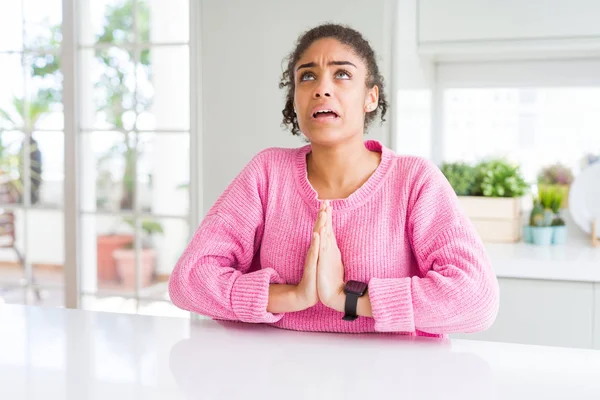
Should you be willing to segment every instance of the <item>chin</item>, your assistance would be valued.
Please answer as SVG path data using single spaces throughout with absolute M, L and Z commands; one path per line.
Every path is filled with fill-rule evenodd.
M 335 130 L 325 130 L 311 131 L 310 134 L 304 134 L 309 139 L 311 143 L 323 145 L 334 145 L 345 141 L 350 138 L 346 135 L 340 134 L 340 130 L 339 129 Z
M 349 130 L 339 126 L 334 127 L 312 127 L 308 132 L 303 134 L 310 140 L 311 143 L 329 146 L 348 141 L 354 138 L 355 134 L 348 134 Z

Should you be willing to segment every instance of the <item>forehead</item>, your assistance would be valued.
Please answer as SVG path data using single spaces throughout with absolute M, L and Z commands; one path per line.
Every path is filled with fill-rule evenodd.
M 330 61 L 350 61 L 359 67 L 363 66 L 362 60 L 358 57 L 350 46 L 344 44 L 333 38 L 323 38 L 312 43 L 300 57 L 296 65 L 308 62 L 314 62 L 318 64 L 323 63 L 325 64 Z

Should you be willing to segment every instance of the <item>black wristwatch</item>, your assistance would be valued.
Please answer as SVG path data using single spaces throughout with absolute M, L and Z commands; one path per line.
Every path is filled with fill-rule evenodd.
M 349 321 L 353 321 L 358 318 L 357 309 L 358 299 L 363 296 L 366 292 L 367 288 L 367 284 L 359 281 L 354 281 L 352 280 L 347 282 L 344 288 L 344 293 L 346 294 L 345 307 L 345 314 L 342 320 Z

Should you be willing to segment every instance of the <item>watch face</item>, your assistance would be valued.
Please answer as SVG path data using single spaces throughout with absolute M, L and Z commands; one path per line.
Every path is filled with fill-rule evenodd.
M 343 290 L 347 293 L 351 293 L 356 294 L 362 296 L 366 290 L 367 288 L 367 284 L 362 282 L 356 281 L 348 281 L 345 286 Z

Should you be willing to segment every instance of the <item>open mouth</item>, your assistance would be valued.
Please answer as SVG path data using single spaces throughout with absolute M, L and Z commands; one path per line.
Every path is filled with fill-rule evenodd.
M 331 110 L 325 109 L 323 110 L 319 110 L 312 114 L 313 118 L 318 119 L 335 118 L 339 118 L 338 114 Z

